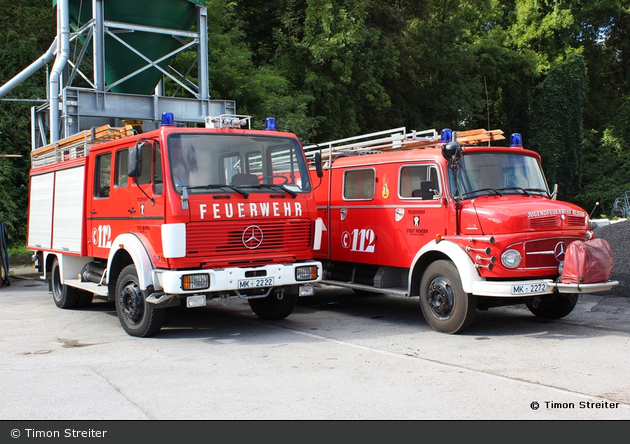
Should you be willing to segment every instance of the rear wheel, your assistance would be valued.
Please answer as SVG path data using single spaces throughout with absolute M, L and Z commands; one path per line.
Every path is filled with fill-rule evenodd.
M 156 309 L 151 304 L 146 302 L 144 292 L 140 290 L 139 281 L 135 265 L 132 264 L 125 267 L 121 272 L 118 278 L 116 286 L 116 309 L 119 320 L 124 330 L 131 336 L 146 337 L 154 335 L 160 330 L 165 318 L 165 308 Z
M 252 310 L 259 318 L 267 320 L 278 320 L 283 319 L 292 313 L 297 303 L 298 297 L 298 293 L 285 291 L 280 300 L 274 292 L 265 298 L 249 299 L 248 301 Z
M 67 309 L 76 307 L 78 300 L 79 290 L 75 288 L 64 285 L 61 276 L 60 268 L 58 259 L 55 257 L 51 271 L 51 288 L 54 301 L 57 306 L 61 308 Z
M 529 310 L 536 316 L 543 319 L 560 319 L 570 314 L 576 305 L 578 298 L 578 294 L 557 294 L 549 297 L 541 298 L 538 304 L 532 303 L 527 303 L 526 305 Z
M 460 332 L 472 324 L 476 312 L 477 304 L 475 296 L 464 292 L 458 270 L 451 261 L 441 260 L 432 263 L 427 268 L 421 280 L 420 293 L 420 299 L 423 315 L 431 327 L 438 332 L 453 334 Z

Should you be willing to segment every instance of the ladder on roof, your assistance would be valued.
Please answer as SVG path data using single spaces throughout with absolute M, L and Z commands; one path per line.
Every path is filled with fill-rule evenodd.
M 53 164 L 67 160 L 74 159 L 86 156 L 90 145 L 114 140 L 133 135 L 134 131 L 132 126 L 128 124 L 123 127 L 110 127 L 110 125 L 105 125 L 80 132 L 74 135 L 56 142 L 34 150 L 31 153 L 31 166 L 36 167 Z
M 338 157 L 345 156 L 367 154 L 386 151 L 431 148 L 447 142 L 442 142 L 442 136 L 434 129 L 420 131 L 412 130 L 408 133 L 405 127 L 401 127 L 393 129 L 377 132 L 316 144 L 310 144 L 303 147 L 308 161 L 313 160 L 316 152 L 321 152 L 323 161 L 333 160 Z M 494 130 L 477 129 L 473 130 L 452 132 L 452 139 L 462 144 L 471 145 L 505 139 L 502 130 Z

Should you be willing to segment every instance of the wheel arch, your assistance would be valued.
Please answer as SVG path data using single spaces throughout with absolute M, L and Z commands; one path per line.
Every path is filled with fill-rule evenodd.
M 470 258 L 461 246 L 456 243 L 443 239 L 438 242 L 432 241 L 424 246 L 416 255 L 412 263 L 411 272 L 409 276 L 409 281 L 410 295 L 418 296 L 420 288 L 420 281 L 424 272 L 429 265 L 435 261 L 440 260 L 449 260 L 454 264 L 459 273 L 463 289 L 467 293 L 472 293 L 473 289 L 473 282 L 485 280 L 479 274 Z
M 131 233 L 126 233 L 117 237 L 112 244 L 108 258 L 108 270 L 107 277 L 109 298 L 113 299 L 115 294 L 116 282 L 121 271 L 128 265 L 133 264 L 136 266 L 136 270 L 141 290 L 145 290 L 149 287 L 153 285 L 152 276 L 152 271 L 154 267 L 146 248 L 140 239 L 135 235 Z

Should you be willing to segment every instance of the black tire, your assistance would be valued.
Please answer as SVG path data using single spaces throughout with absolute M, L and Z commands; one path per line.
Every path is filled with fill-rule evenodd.
M 148 337 L 154 335 L 161 329 L 165 316 L 165 308 L 156 309 L 150 304 L 146 302 L 145 295 L 140 289 L 135 265 L 132 264 L 127 266 L 123 269 L 118 277 L 116 285 L 116 309 L 119 320 L 124 330 L 131 336 L 144 337 Z
M 57 306 L 64 309 L 68 309 L 75 308 L 78 302 L 79 290 L 73 287 L 70 287 L 62 283 L 59 262 L 57 258 L 55 258 L 51 269 L 51 289 L 54 301 Z
M 462 286 L 460 277 L 456 267 L 451 261 L 439 260 L 429 265 L 423 275 L 420 288 L 420 299 L 423 315 L 430 326 L 436 331 L 451 334 L 459 333 L 471 325 L 475 317 L 477 305 L 476 296 L 464 292 Z
M 576 305 L 578 298 L 578 294 L 557 294 L 550 296 L 542 297 L 538 305 L 535 308 L 533 303 L 526 303 L 527 308 L 537 317 L 544 319 L 560 319 L 570 314 Z
M 272 291 L 270 295 L 264 298 L 252 299 L 247 300 L 252 310 L 259 318 L 267 320 L 277 320 L 284 319 L 292 313 L 298 301 L 298 293 L 285 291 L 282 299 L 278 299 L 276 294 Z

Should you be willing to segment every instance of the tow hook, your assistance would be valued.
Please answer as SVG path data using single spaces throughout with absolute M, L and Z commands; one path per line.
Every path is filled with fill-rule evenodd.
M 537 309 L 540 304 L 541 300 L 540 296 L 536 296 L 533 301 L 532 305 L 534 309 Z
M 276 296 L 278 300 L 282 300 L 284 296 L 284 288 L 280 288 L 276 290 Z

